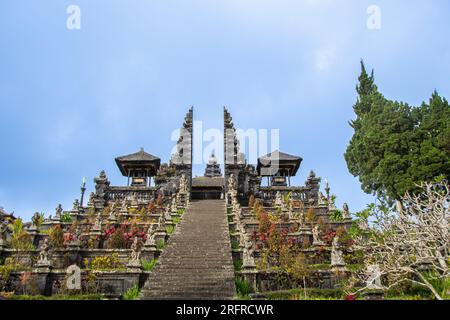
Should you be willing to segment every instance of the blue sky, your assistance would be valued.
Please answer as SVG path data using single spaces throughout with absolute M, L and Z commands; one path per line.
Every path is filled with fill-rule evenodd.
M 450 4 L 447 0 L 409 1 L 354 0 L 240 1 L 195 1 L 91 0 L 51 1 L 1 0 L 0 8 L 0 206 L 28 219 L 34 211 L 43 211 L 51 215 L 59 202 L 67 209 L 78 195 L 82 177 L 87 177 L 89 192 L 93 189 L 92 179 L 104 168 L 114 185 L 127 183 L 115 166 L 114 157 L 136 151 L 141 147 L 167 161 L 173 146 L 170 135 L 181 124 L 188 107 L 194 105 L 196 120 L 202 120 L 204 128 L 222 128 L 222 106 L 228 106 L 238 128 L 280 129 L 281 150 L 304 157 L 302 168 L 294 181 L 301 185 L 312 168 L 320 176 L 329 178 L 332 190 L 338 197 L 338 205 L 348 202 L 352 211 L 361 209 L 374 199 L 361 191 L 358 180 L 349 174 L 343 156 L 352 132 L 347 122 L 354 117 L 352 107 L 356 99 L 355 88 L 359 71 L 359 61 L 362 57 L 368 66 L 375 69 L 376 81 L 381 91 L 389 98 L 416 104 L 428 99 L 434 88 L 448 98 L 450 94 L 449 76 L 450 72 Z M 71 3 L 81 7 L 81 30 L 68 30 L 66 9 Z M 368 6 L 373 4 L 381 7 L 381 30 L 369 30 L 366 26 Z M 203 165 L 195 167 L 195 174 L 202 174 Z

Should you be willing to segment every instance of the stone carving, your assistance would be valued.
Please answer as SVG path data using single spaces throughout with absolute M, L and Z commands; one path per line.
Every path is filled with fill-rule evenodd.
M 188 182 L 185 174 L 182 174 L 180 181 L 180 183 L 179 192 L 184 194 L 188 193 Z
M 322 192 L 319 191 L 318 194 L 318 205 L 321 206 L 326 205 L 327 201 L 326 197 L 324 196 Z
M 40 267 L 49 267 L 51 264 L 49 258 L 49 252 L 50 250 L 49 239 L 47 238 L 46 237 L 43 243 L 39 252 L 39 254 L 37 262 L 37 266 Z
M 57 208 L 55 210 L 55 219 L 58 220 L 60 219 L 63 211 L 62 205 L 60 204 L 58 204 Z
M 146 237 L 146 241 L 144 245 L 144 246 L 149 248 L 154 247 L 156 246 L 155 235 L 153 228 L 153 224 L 152 226 L 151 224 L 147 230 Z
M 339 237 L 337 236 L 335 236 L 332 241 L 331 263 L 331 266 L 334 267 L 343 267 L 345 266 L 345 262 L 343 256 L 343 254 L 340 248 L 339 241 Z
M 349 207 L 347 203 L 344 203 L 343 208 L 343 219 L 350 219 L 350 216 Z
M 170 209 L 172 213 L 176 213 L 177 211 L 177 202 L 175 197 L 173 197 L 171 202 Z
M 131 268 L 135 268 L 140 269 L 141 267 L 140 256 L 141 254 L 139 246 L 139 241 L 138 237 L 135 237 L 133 242 L 131 246 L 131 250 L 132 250 L 129 262 L 128 261 L 127 267 Z
M 367 269 L 367 275 L 368 277 L 366 283 L 366 288 L 372 290 L 379 290 L 383 289 L 383 287 L 381 281 L 381 273 L 380 269 L 378 265 L 369 265 Z
M 248 234 L 245 234 L 243 252 L 243 267 L 248 269 L 257 267 L 256 266 L 254 256 L 253 242 L 251 240 Z
M 93 228 L 92 229 L 93 232 L 101 232 L 102 226 L 102 220 L 101 213 L 99 212 L 96 217 Z
M 284 203 L 281 193 L 278 191 L 277 191 L 275 199 L 274 206 L 278 208 L 282 208 L 283 206 L 283 201 Z
M 78 211 L 80 207 L 80 204 L 78 199 L 75 199 L 73 203 L 73 206 L 72 211 Z
M 5 245 L 5 237 L 6 229 L 3 223 L 0 220 L 0 249 L 2 249 Z
M 319 226 L 317 225 L 315 226 L 314 226 L 312 230 L 313 238 L 313 246 L 322 246 L 326 244 L 320 239 L 320 233 Z
M 88 203 L 88 207 L 94 207 L 95 203 L 94 201 L 95 199 L 95 193 L 93 192 L 91 192 L 89 198 Z
M 228 192 L 231 193 L 236 193 L 237 191 L 237 186 L 235 176 L 234 174 L 231 174 L 228 179 Z

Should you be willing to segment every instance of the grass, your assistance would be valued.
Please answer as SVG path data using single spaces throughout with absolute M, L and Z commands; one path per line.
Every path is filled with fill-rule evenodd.
M 240 248 L 239 242 L 235 240 L 232 240 L 231 243 L 231 248 L 234 250 L 239 250 Z
M 236 261 L 233 261 L 234 269 L 236 271 L 241 271 L 242 269 L 243 262 L 240 260 Z
M 181 222 L 181 218 L 179 217 L 173 217 L 172 220 L 173 223 L 177 224 Z
M 168 235 L 174 234 L 173 233 L 175 229 L 173 225 L 168 225 L 170 226 L 166 226 L 165 230 Z
M 151 259 L 153 260 L 145 261 L 142 263 L 143 269 L 145 271 L 151 271 L 154 267 L 156 264 L 158 260 L 156 259 Z
M 299 288 L 301 289 L 296 289 L 280 291 L 269 292 L 266 294 L 268 300 L 343 300 L 345 298 L 345 294 L 342 290 L 338 289 L 306 289 L 306 299 L 305 298 L 305 292 L 303 288 Z
M 140 293 L 139 289 L 137 285 L 134 285 L 134 286 L 130 288 L 123 294 L 122 299 L 123 300 L 137 300 L 138 296 L 139 298 L 139 293 Z
M 162 240 L 161 240 L 157 242 L 156 245 L 156 249 L 159 250 L 163 250 L 165 247 L 165 242 Z
M 239 300 L 248 300 L 251 293 L 253 293 L 253 289 L 249 282 L 244 278 L 242 277 L 238 277 L 235 279 L 235 283 L 237 294 L 237 296 Z
M 13 296 L 7 300 L 101 300 L 103 299 L 103 295 L 97 294 L 91 294 L 89 295 L 58 295 L 48 296 L 38 295 L 34 296 L 28 295 L 19 295 Z

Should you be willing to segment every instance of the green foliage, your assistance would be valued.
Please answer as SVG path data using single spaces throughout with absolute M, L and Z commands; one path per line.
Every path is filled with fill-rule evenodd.
M 52 244 L 55 248 L 63 248 L 64 246 L 64 231 L 63 231 L 61 226 L 59 225 L 55 225 L 57 226 L 54 226 L 48 230 L 48 234 Z
M 185 212 L 185 210 L 183 209 L 178 209 L 177 211 L 177 215 L 182 216 Z
M 234 250 L 238 250 L 240 249 L 240 245 L 238 241 L 234 240 L 232 240 L 231 243 L 231 248 Z
M 244 278 L 242 277 L 236 277 L 235 279 L 235 283 L 237 294 L 239 299 L 248 299 L 250 294 L 253 293 L 253 289 L 249 282 Z
M 179 217 L 173 217 L 172 220 L 173 223 L 177 224 L 181 222 L 181 218 Z
M 50 296 L 34 295 L 17 295 L 13 296 L 8 300 L 101 300 L 103 299 L 103 295 L 97 294 L 87 294 L 85 295 L 54 295 Z
M 234 270 L 237 271 L 241 271 L 242 269 L 243 264 L 242 260 L 236 260 L 238 261 L 233 261 Z
M 123 294 L 122 299 L 125 300 L 137 300 L 139 296 L 140 291 L 137 285 L 134 285 L 134 286 L 130 288 Z
M 153 259 L 148 261 L 143 261 L 142 266 L 144 271 L 151 271 L 154 267 L 156 264 L 158 260 L 157 259 Z
M 345 294 L 342 290 L 338 289 L 318 289 L 306 288 L 307 296 L 306 300 L 341 300 L 345 298 Z M 294 290 L 289 290 L 272 292 L 268 292 L 266 295 L 268 300 L 300 300 L 305 299 L 305 289 L 292 289 Z
M 416 184 L 425 181 L 432 181 L 437 177 L 443 175 L 446 179 L 450 179 L 450 112 L 450 107 L 447 101 L 434 92 L 429 102 L 417 107 L 412 107 L 406 104 L 386 99 L 378 90 L 374 82 L 373 72 L 369 77 L 362 62 L 362 69 L 357 90 L 359 96 L 354 108 L 356 119 L 349 124 L 354 130 L 354 134 L 345 153 L 345 157 L 349 171 L 360 180 L 362 189 L 368 193 L 373 193 L 390 204 L 401 197 L 408 191 L 413 192 L 417 191 Z
M 70 213 L 71 212 L 64 212 L 62 213 L 60 218 L 61 222 L 66 223 L 72 223 L 72 217 Z
M 335 210 L 330 212 L 330 220 L 333 222 L 338 222 L 343 221 L 343 212 L 340 210 Z
M 125 233 L 124 228 L 120 227 L 114 231 L 114 232 L 108 242 L 108 244 L 109 248 L 114 249 L 123 249 L 127 248 L 127 242 L 125 238 Z
M 156 242 L 156 249 L 159 250 L 163 250 L 165 247 L 165 242 L 162 240 L 160 240 Z
M 18 218 L 9 224 L 8 227 L 11 232 L 11 235 L 10 244 L 13 249 L 20 250 L 32 250 L 34 249 L 34 245 L 32 243 L 30 235 L 24 230 L 24 226 L 22 220 L 23 219 Z
M 174 234 L 173 233 L 175 229 L 176 228 L 172 225 L 167 225 L 169 226 L 166 226 L 165 230 L 168 235 Z
M 112 255 L 108 256 L 106 256 L 96 257 L 91 260 L 85 259 L 84 262 L 86 268 L 95 271 L 104 271 L 111 270 L 124 269 L 124 265 L 121 263 L 117 253 L 113 253 Z

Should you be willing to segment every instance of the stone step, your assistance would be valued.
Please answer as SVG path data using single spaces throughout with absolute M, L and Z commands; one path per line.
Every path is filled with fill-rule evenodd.
M 148 279 L 141 292 L 141 299 L 186 299 L 190 300 L 209 299 L 231 299 L 235 296 L 234 273 L 225 202 L 221 200 L 205 200 L 191 202 L 175 232 L 171 237 L 161 255 L 157 264 L 150 274 Z

